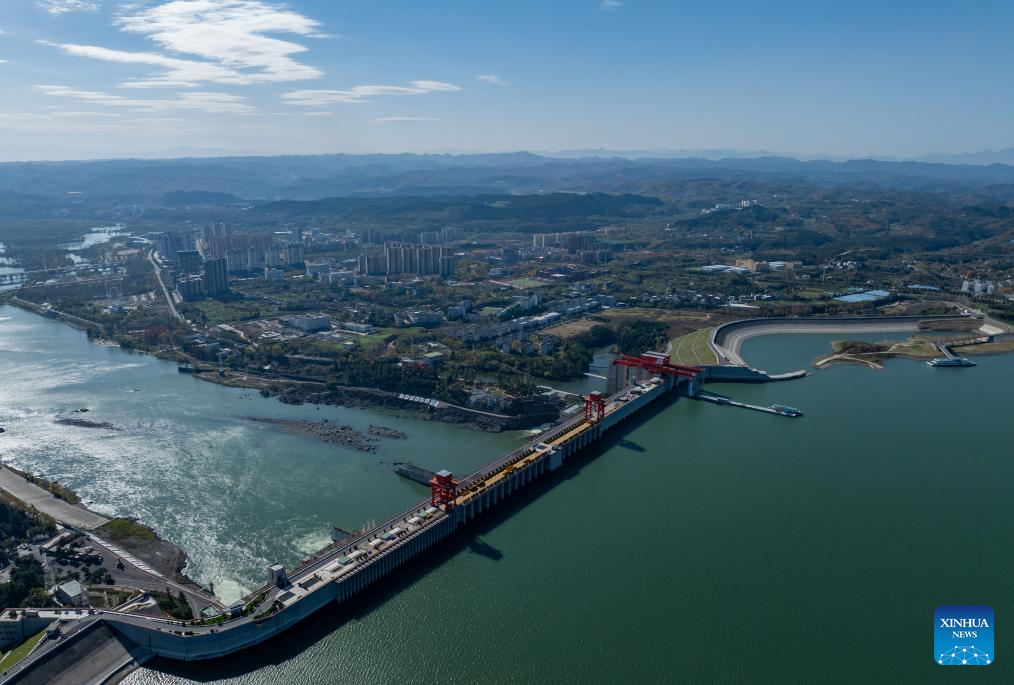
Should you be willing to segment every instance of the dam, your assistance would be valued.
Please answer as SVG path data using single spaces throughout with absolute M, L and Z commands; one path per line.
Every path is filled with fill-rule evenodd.
M 671 364 L 666 354 L 646 353 L 638 357 L 619 357 L 614 382 L 620 389 L 607 395 L 595 392 L 585 398 L 584 411 L 551 427 L 543 434 L 460 479 L 447 471 L 438 471 L 430 482 L 431 497 L 380 524 L 322 550 L 291 570 L 276 564 L 268 569 L 269 582 L 216 618 L 184 622 L 107 610 L 9 610 L 0 617 L 0 627 L 13 629 L 18 621 L 24 631 L 58 622 L 60 636 L 3 676 L 0 682 L 103 682 L 155 656 L 185 661 L 217 658 L 255 646 L 284 631 L 328 605 L 343 602 L 415 558 L 535 480 L 554 471 L 634 414 L 672 392 L 690 396 L 697 394 L 700 369 Z M 73 660 L 68 657 L 91 639 L 102 645 L 91 659 Z

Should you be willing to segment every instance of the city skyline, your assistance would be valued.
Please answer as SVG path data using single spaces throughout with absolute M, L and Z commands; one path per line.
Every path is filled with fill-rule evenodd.
M 760 8 L 732 0 L 707 7 L 640 0 L 488 5 L 448 2 L 423 7 L 408 3 L 334 3 L 315 0 L 156 0 L 132 3 L 104 0 L 12 0 L 0 8 L 0 78 L 6 98 L 0 109 L 0 156 L 3 160 L 249 154 L 607 150 L 768 150 L 785 155 L 845 157 L 880 156 L 904 158 L 1005 148 L 1012 144 L 1003 114 L 1014 105 L 1009 74 L 1011 7 L 997 2 L 977 4 L 974 11 L 940 2 L 817 8 L 790 1 Z

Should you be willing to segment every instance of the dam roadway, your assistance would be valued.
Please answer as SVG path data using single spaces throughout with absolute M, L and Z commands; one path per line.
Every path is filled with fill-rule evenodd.
M 333 602 L 343 602 L 412 559 L 540 476 L 555 470 L 610 429 L 672 390 L 691 395 L 697 390 L 697 369 L 683 369 L 638 380 L 606 399 L 595 393 L 587 398 L 584 413 L 557 424 L 538 437 L 459 480 L 442 471 L 432 482 L 432 497 L 361 534 L 331 545 L 288 572 L 277 565 L 268 570 L 273 581 L 248 595 L 233 617 L 228 611 L 217 623 L 154 618 L 107 610 L 80 611 L 66 610 L 49 611 L 61 619 L 61 632 L 67 635 L 36 651 L 12 671 L 0 677 L 0 682 L 72 682 L 79 661 L 66 658 L 67 647 L 96 631 L 110 632 L 127 647 L 107 652 L 117 655 L 115 662 L 97 665 L 89 661 L 90 673 L 122 674 L 156 656 L 185 661 L 217 658 L 252 647 L 293 626 Z

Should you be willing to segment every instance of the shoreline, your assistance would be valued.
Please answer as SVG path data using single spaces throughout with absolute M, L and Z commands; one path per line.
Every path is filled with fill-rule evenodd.
M 435 405 L 400 398 L 399 393 L 373 388 L 346 386 L 330 387 L 326 380 L 292 377 L 275 378 L 262 376 L 246 370 L 239 371 L 231 370 L 221 377 L 216 370 L 210 368 L 191 374 L 195 379 L 229 387 L 259 390 L 264 397 L 272 397 L 283 403 L 292 404 L 312 403 L 351 408 L 384 408 L 404 411 L 421 420 L 467 425 L 473 429 L 491 432 L 529 429 L 558 418 L 558 414 L 547 420 L 547 412 L 519 415 L 505 415 L 460 406 L 437 400 Z M 79 318 L 52 310 L 52 315 L 35 303 L 12 296 L 0 302 L 49 319 L 61 321 L 78 330 L 87 330 L 95 326 L 90 322 L 78 323 L 73 320 Z M 181 363 L 178 358 L 168 356 L 166 351 L 129 348 L 130 352 L 145 354 L 176 365 Z M 122 347 L 115 339 L 96 337 L 89 340 L 97 344 Z M 316 393 L 310 391 L 308 387 L 316 387 Z
M 45 484 L 57 487 L 61 492 L 72 494 L 78 502 L 74 503 L 33 481 L 38 478 L 5 463 L 0 463 L 0 488 L 19 508 L 42 516 L 67 530 L 82 533 L 88 537 L 93 545 L 124 562 L 128 575 L 120 580 L 116 587 L 140 590 L 146 592 L 170 586 L 186 593 L 193 607 L 199 605 L 215 605 L 224 606 L 217 596 L 186 573 L 189 555 L 182 547 L 162 536 L 153 528 L 128 515 L 111 517 L 92 510 L 82 503 L 77 493 L 55 481 L 41 479 Z

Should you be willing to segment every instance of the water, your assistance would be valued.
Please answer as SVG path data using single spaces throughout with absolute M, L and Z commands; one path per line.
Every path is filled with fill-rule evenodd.
M 129 235 L 129 232 L 124 224 L 116 224 L 111 226 L 95 227 L 91 228 L 88 233 L 84 234 L 80 239 L 59 245 L 58 248 L 70 251 L 81 251 L 93 246 L 104 243 L 125 235 Z
M 798 381 L 764 385 L 708 385 L 708 390 L 758 404 L 784 403 L 804 410 L 805 418 L 792 419 L 689 400 L 660 405 L 588 454 L 428 555 L 427 562 L 400 571 L 349 605 L 336 606 L 250 654 L 206 664 L 156 663 L 127 677 L 131 685 L 215 682 L 254 685 L 273 683 L 578 682 L 782 683 L 951 682 L 955 676 L 932 662 L 932 614 L 938 604 L 990 604 L 1001 622 L 1014 611 L 1009 540 L 1014 528 L 1011 402 L 1014 356 L 978 358 L 974 369 L 932 369 L 919 362 L 892 360 L 884 371 L 837 366 Z M 220 401 L 222 414 L 308 412 L 173 375 L 161 362 L 90 344 L 59 324 L 6 308 L 0 326 L 0 417 L 17 407 L 76 407 L 87 387 L 109 420 L 145 427 L 151 401 L 190 439 L 164 440 L 151 458 L 141 446 L 113 452 L 121 463 L 113 475 L 131 480 L 106 499 L 178 536 L 201 568 L 246 569 L 245 546 L 262 549 L 259 534 L 323 536 L 336 508 L 355 521 L 393 513 L 421 491 L 386 474 L 375 458 L 205 415 Z M 516 442 L 516 436 L 492 436 L 407 419 L 395 425 L 410 432 L 417 461 L 431 467 L 452 459 L 479 461 Z M 775 372 L 806 367 L 835 336 L 759 337 L 746 343 L 745 356 L 755 365 Z M 89 483 L 86 498 L 97 498 L 113 478 L 74 469 L 109 470 L 103 458 L 78 456 L 76 444 L 53 438 L 46 458 L 73 484 Z M 979 682 L 1010 682 L 1014 636 L 1000 626 L 997 663 L 975 672 Z M 50 352 L 17 352 L 31 360 L 16 393 L 7 393 L 10 347 L 29 351 L 45 345 Z M 160 401 L 127 390 L 154 378 L 167 390 Z M 225 428 L 258 438 L 226 437 L 248 450 L 222 449 L 215 436 Z M 58 387 L 52 378 L 78 372 L 87 379 Z M 270 440 L 285 440 L 288 456 L 280 459 Z M 137 476 L 153 463 L 166 465 L 156 475 Z M 86 364 L 95 362 L 109 380 L 98 380 Z M 184 513 L 193 502 L 206 503 L 207 510 Z M 88 433 L 87 450 L 104 439 Z M 46 418 L 22 419 L 46 427 Z
M 0 291 L 10 289 L 18 284 L 10 284 L 9 277 L 25 272 L 23 268 L 17 266 L 17 262 L 14 258 L 7 256 L 6 247 L 4 243 L 0 242 Z
M 290 564 L 328 543 L 332 523 L 350 529 L 395 513 L 423 498 L 428 491 L 393 474 L 389 462 L 412 460 L 424 467 L 471 471 L 494 454 L 518 445 L 519 433 L 492 435 L 457 426 L 425 422 L 386 411 L 285 405 L 251 391 L 214 385 L 177 372 L 175 365 L 147 356 L 88 342 L 83 332 L 12 307 L 0 308 L 0 425 L 8 429 L 0 438 L 0 458 L 19 468 L 43 474 L 75 489 L 96 512 L 137 516 L 190 553 L 189 574 L 202 583 L 214 583 L 218 595 L 229 602 L 264 583 L 267 565 L 277 560 Z M 376 454 L 366 454 L 251 421 L 247 417 L 328 420 L 350 424 L 365 432 L 370 423 L 388 425 L 408 433 L 408 440 L 381 439 Z M 87 406 L 90 421 L 108 421 L 123 430 L 115 431 L 57 425 L 54 418 Z

